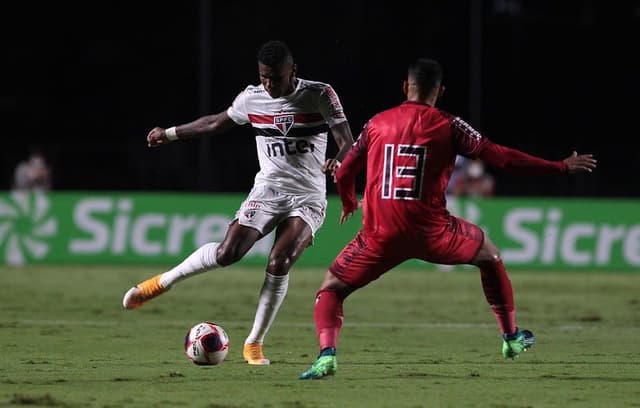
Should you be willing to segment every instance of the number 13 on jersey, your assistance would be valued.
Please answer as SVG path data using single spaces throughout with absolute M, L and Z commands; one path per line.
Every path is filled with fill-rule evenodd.
M 400 144 L 399 145 L 389 144 L 385 144 L 384 149 L 384 164 L 382 174 L 382 199 L 409 200 L 420 200 L 422 196 L 422 189 L 427 148 L 425 146 Z

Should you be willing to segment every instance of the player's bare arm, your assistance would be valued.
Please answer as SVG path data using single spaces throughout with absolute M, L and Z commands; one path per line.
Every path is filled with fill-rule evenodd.
M 337 145 L 339 150 L 335 157 L 336 158 L 327 159 L 322 168 L 323 173 L 332 175 L 335 182 L 335 172 L 346 155 L 354 142 L 350 127 L 349 128 L 348 122 L 342 122 L 331 128 L 331 132 Z
M 573 151 L 572 155 L 563 160 L 567 165 L 569 174 L 585 172 L 591 172 L 595 169 L 597 164 L 597 160 L 593 158 L 593 154 L 584 154 L 580 155 L 575 151 Z
M 147 136 L 148 147 L 155 147 L 166 144 L 172 141 L 176 140 L 196 138 L 206 135 L 213 135 L 221 133 L 237 125 L 227 114 L 225 111 L 219 113 L 200 117 L 192 122 L 174 127 L 169 131 L 174 133 L 167 136 L 168 129 L 157 127 L 153 128 Z

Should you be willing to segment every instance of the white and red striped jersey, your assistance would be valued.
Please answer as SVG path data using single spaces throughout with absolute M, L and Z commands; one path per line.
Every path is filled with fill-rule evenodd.
M 329 128 L 347 120 L 337 94 L 329 84 L 297 78 L 296 89 L 291 94 L 274 99 L 267 93 L 262 85 L 250 85 L 238 95 L 227 111 L 228 116 L 239 125 L 250 123 L 256 135 L 256 144 L 260 168 L 256 175 L 254 185 L 269 185 L 277 190 L 291 194 L 326 194 L 326 175 L 320 171 L 326 158 L 327 136 Z

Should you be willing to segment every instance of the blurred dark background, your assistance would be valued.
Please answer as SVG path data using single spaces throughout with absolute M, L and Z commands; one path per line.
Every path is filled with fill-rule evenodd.
M 600 166 L 592 175 L 554 178 L 520 178 L 488 169 L 496 176 L 496 195 L 640 197 L 636 115 L 638 110 L 640 1 L 560 1 L 488 0 L 405 2 L 353 1 L 308 3 L 292 2 L 219 2 L 205 1 L 157 2 L 25 2 L 3 5 L 1 34 L 0 115 L 3 125 L 0 152 L 0 190 L 10 189 L 13 169 L 35 147 L 44 150 L 52 169 L 54 190 L 189 191 L 248 192 L 258 167 L 253 136 L 249 126 L 238 128 L 222 136 L 186 141 L 155 149 L 146 148 L 146 133 L 154 126 L 168 127 L 226 109 L 237 93 L 250 84 L 258 84 L 256 52 L 267 39 L 282 39 L 291 46 L 301 77 L 331 83 L 341 98 L 355 136 L 370 116 L 402 101 L 401 85 L 407 63 L 419 56 L 437 58 L 444 66 L 447 91 L 439 106 L 464 118 L 492 140 L 550 159 L 562 159 L 573 151 L 596 154 Z

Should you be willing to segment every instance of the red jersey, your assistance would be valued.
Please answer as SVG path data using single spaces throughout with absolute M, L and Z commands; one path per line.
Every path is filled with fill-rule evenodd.
M 568 171 L 568 166 L 562 161 L 549 161 L 491 142 L 461 119 L 429 105 L 411 101 L 406 101 L 400 105 L 375 115 L 366 125 L 336 173 L 337 185 L 344 211 L 351 212 L 357 208 L 355 189 L 355 176 L 366 165 L 366 183 L 363 206 L 363 229 L 371 236 L 386 237 L 413 236 L 417 233 L 435 233 L 447 225 L 450 215 L 446 208 L 445 192 L 454 167 L 455 157 L 459 154 L 472 159 L 480 159 L 489 165 L 514 172 L 534 175 L 564 173 Z

